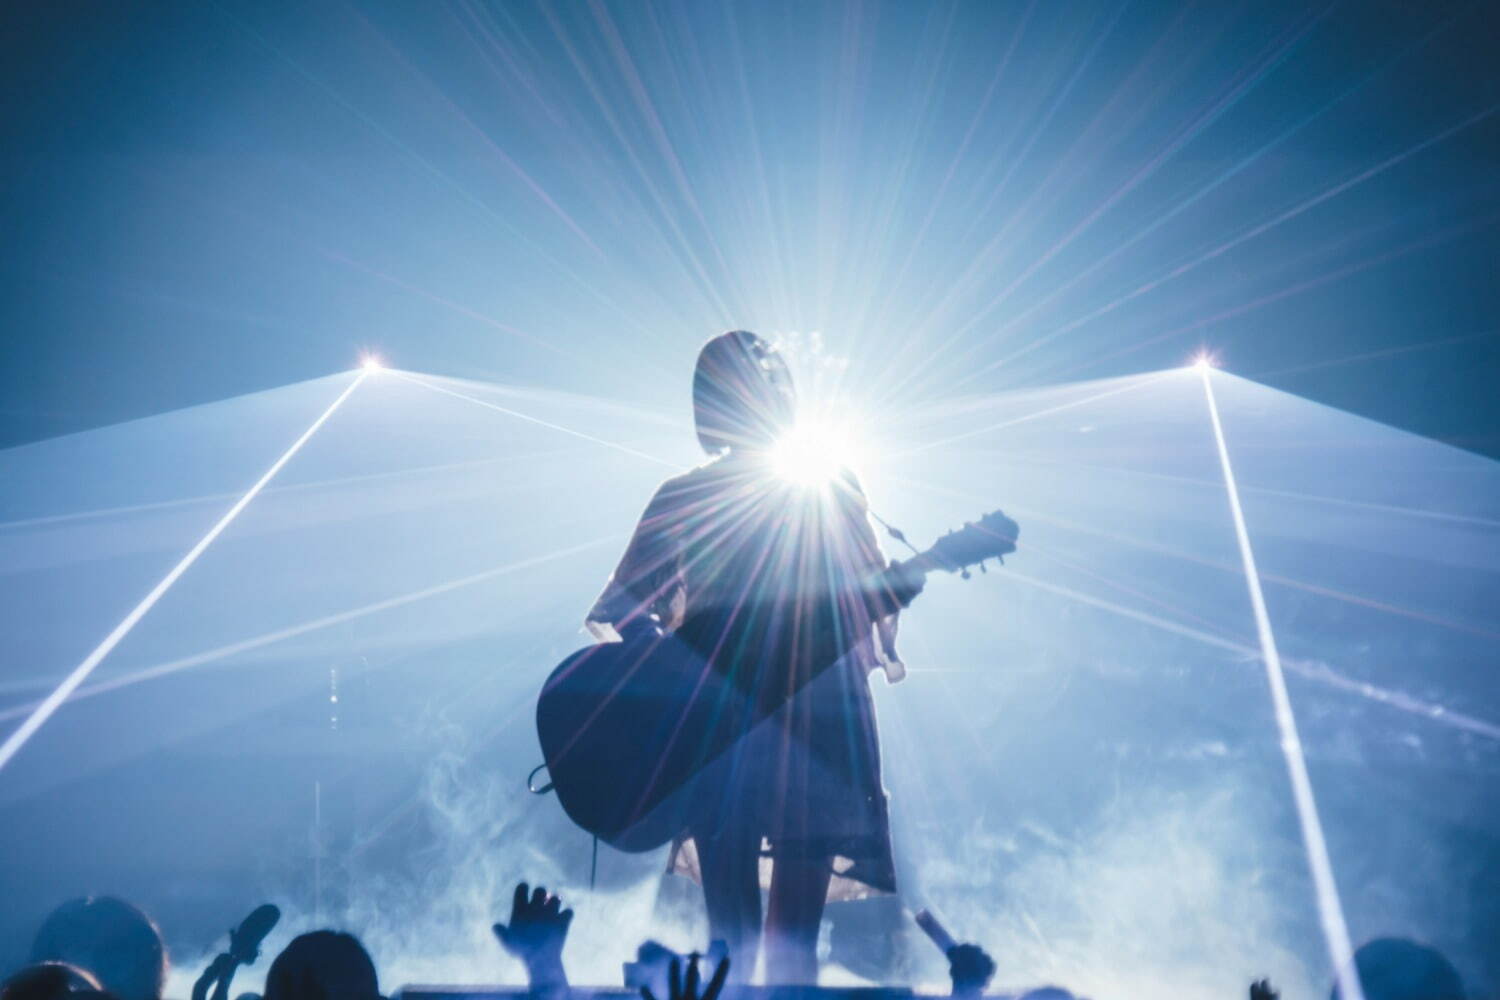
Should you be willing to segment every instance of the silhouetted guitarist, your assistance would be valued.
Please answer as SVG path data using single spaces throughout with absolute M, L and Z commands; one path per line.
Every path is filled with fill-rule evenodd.
M 769 451 L 794 420 L 797 399 L 788 367 L 774 347 L 750 332 L 734 331 L 709 340 L 699 355 L 693 385 L 697 437 L 711 459 L 662 485 L 649 503 L 618 567 L 588 617 L 589 628 L 602 639 L 650 621 L 682 639 L 753 700 L 778 707 L 792 691 L 801 691 L 753 734 L 729 750 L 728 782 L 693 803 L 694 817 L 671 853 L 673 868 L 702 880 L 713 937 L 728 943 L 738 976 L 749 976 L 761 938 L 761 865 L 763 849 L 770 857 L 769 905 L 764 928 L 769 982 L 814 982 L 818 928 L 826 900 L 895 891 L 886 795 L 882 787 L 876 722 L 866 676 L 879 666 L 895 681 L 905 672 L 894 653 L 895 616 L 920 591 L 922 575 L 887 571 L 858 482 L 846 471 L 821 486 L 791 483 L 774 474 Z M 852 650 L 803 691 L 810 676 L 852 645 Z

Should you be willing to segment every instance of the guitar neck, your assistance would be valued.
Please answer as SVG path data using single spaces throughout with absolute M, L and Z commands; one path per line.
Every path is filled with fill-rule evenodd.
M 934 572 L 957 572 L 961 568 L 944 560 L 930 548 L 905 560 L 897 561 L 896 565 L 905 573 L 919 573 L 925 575 Z
M 1003 562 L 1004 555 L 1015 551 L 1020 526 L 997 510 L 943 536 L 927 549 L 904 561 L 893 563 L 891 569 L 909 579 L 913 586 L 920 586 L 917 577 L 936 571 L 958 573 L 968 578 L 968 567 L 978 565 L 982 571 L 985 559 L 996 558 Z

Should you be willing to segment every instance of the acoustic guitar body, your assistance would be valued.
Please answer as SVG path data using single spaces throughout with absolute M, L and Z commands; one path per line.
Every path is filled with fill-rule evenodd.
M 688 827 L 694 802 L 693 786 L 705 767 L 744 731 L 749 715 L 746 700 L 681 640 L 641 627 L 621 642 L 598 644 L 577 651 L 556 667 L 543 686 L 537 705 L 537 731 L 551 781 L 566 814 L 581 828 L 623 852 L 645 852 L 664 845 Z
M 728 620 L 721 615 L 689 616 L 671 636 L 640 620 L 627 627 L 623 642 L 594 645 L 574 653 L 552 671 L 540 692 L 536 716 L 539 739 L 551 782 L 566 813 L 577 825 L 619 850 L 642 853 L 664 845 L 696 821 L 717 815 L 736 754 L 724 752 L 799 697 L 819 697 L 808 690 L 857 643 L 870 640 L 869 630 L 850 629 L 842 609 L 849 600 L 864 600 L 871 620 L 899 611 L 909 599 L 900 597 L 903 576 L 938 569 L 967 574 L 966 566 L 1015 551 L 1018 526 L 997 510 L 944 536 L 927 551 L 842 595 L 814 594 L 739 607 Z M 695 650 L 712 650 L 713 665 Z M 774 724 L 759 731 L 774 734 Z M 745 752 L 759 752 L 747 742 Z

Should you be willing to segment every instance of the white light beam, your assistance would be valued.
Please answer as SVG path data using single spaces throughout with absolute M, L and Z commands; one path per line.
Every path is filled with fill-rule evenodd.
M 432 390 L 452 396 L 524 421 L 597 444 L 683 472 L 684 466 L 615 442 L 600 438 L 468 395 L 423 379 L 407 371 L 393 369 L 389 372 Z
M 601 546 L 604 542 L 619 542 L 619 535 L 610 535 L 546 554 L 521 560 L 405 594 L 324 616 L 260 635 L 100 681 L 74 693 L 72 700 L 77 701 L 217 661 L 234 655 L 259 649 L 282 641 L 438 596 L 482 582 Z M 0 720 L 22 714 L 33 707 L 28 704 L 0 710 Z
M 364 369 L 323 413 L 136 606 L 109 634 L 58 686 L 0 746 L 0 771 L 4 768 L 32 736 L 52 715 L 209 546 L 330 417 L 370 373 Z
M 1211 382 L 1211 365 L 1204 363 L 1193 366 L 1203 383 L 1260 644 L 1271 693 L 1276 721 L 1316 894 L 1319 916 L 1341 997 L 1345 1000 L 1365 1000 L 1354 965 L 1352 947 L 1284 678 L 1282 665 L 1269 619 Z

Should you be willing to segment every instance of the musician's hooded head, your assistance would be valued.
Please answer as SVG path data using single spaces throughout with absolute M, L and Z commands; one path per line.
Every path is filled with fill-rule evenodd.
M 767 448 L 792 424 L 796 409 L 796 393 L 787 363 L 775 347 L 752 332 L 736 330 L 719 335 L 706 343 L 699 354 L 694 376 L 693 391 L 696 433 L 704 450 L 714 455 L 729 449 L 757 450 Z

